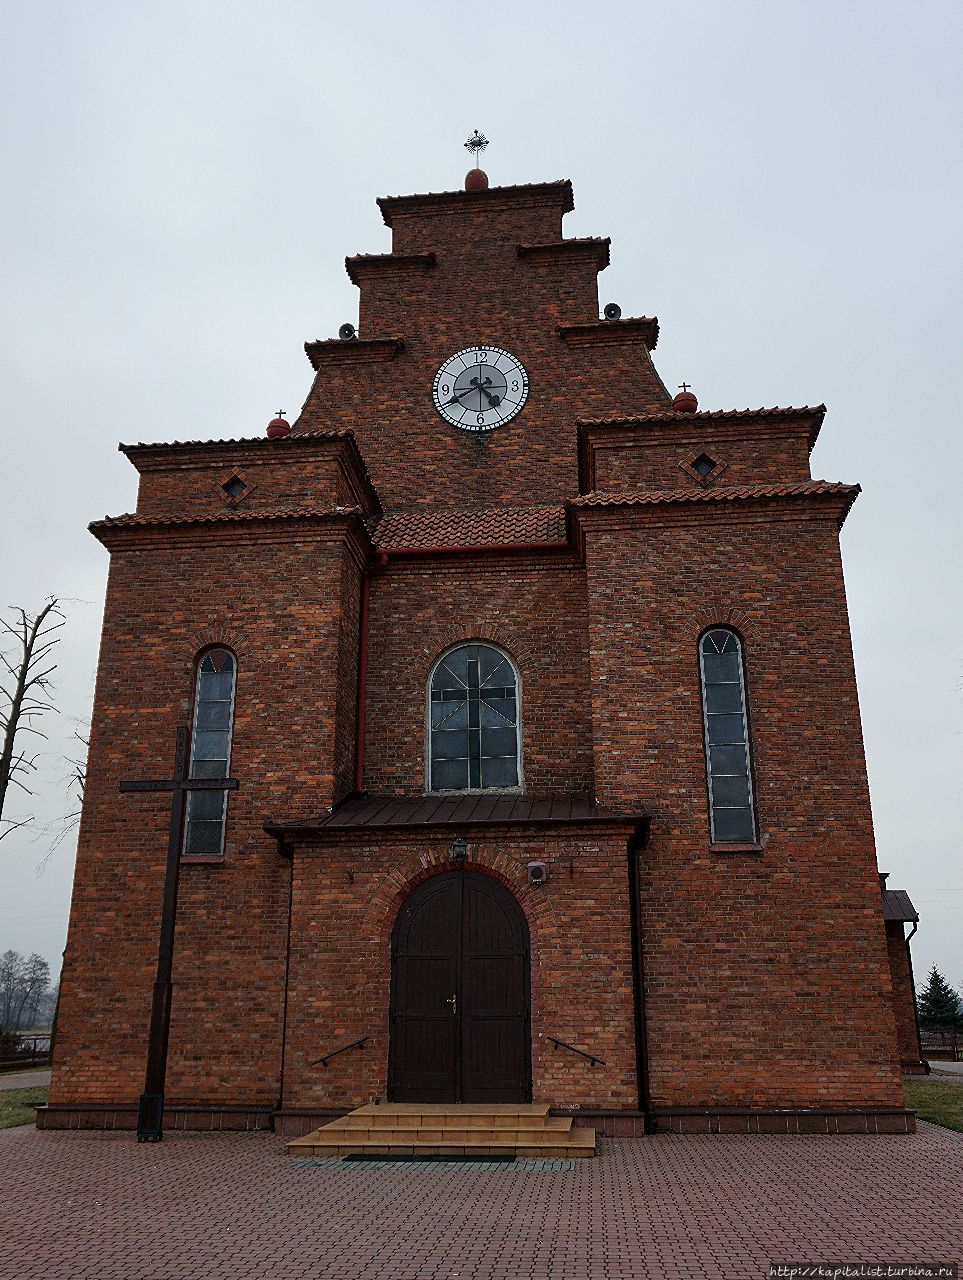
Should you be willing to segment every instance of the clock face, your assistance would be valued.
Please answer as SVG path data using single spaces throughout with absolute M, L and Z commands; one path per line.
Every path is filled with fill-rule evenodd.
M 465 349 L 449 357 L 436 373 L 433 386 L 433 399 L 438 412 L 450 423 L 464 430 L 487 431 L 506 423 L 516 416 L 525 404 L 529 389 L 528 376 L 520 361 L 508 351 L 497 347 L 480 345 Z

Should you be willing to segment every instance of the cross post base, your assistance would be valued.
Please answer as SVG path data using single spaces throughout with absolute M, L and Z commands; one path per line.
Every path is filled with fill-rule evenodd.
M 163 1093 L 151 1093 L 145 1092 L 140 1097 L 138 1113 L 137 1134 L 137 1142 L 158 1142 L 163 1140 L 163 1120 L 164 1098 Z

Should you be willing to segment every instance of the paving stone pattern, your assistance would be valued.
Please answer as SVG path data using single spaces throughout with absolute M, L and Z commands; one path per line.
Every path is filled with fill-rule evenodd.
M 525 1168 L 533 1160 L 492 1170 L 463 1165 L 289 1161 L 281 1138 L 268 1134 L 175 1135 L 158 1146 L 138 1146 L 128 1134 L 90 1132 L 65 1134 L 22 1128 L 0 1132 L 0 1278 L 22 1280 L 290 1280 L 296 1277 L 401 1280 L 457 1277 L 461 1280 L 673 1280 L 677 1277 L 741 1280 L 765 1276 L 768 1260 L 959 1260 L 963 1254 L 963 1144 L 930 1125 L 904 1137 L 673 1136 L 605 1141 L 602 1155 L 558 1172 Z

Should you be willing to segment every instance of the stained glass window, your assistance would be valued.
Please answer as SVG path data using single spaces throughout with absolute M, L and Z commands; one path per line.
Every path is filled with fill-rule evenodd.
M 446 654 L 436 665 L 430 683 L 430 791 L 473 791 L 511 789 L 519 787 L 518 685 L 516 669 L 504 653 L 488 645 L 466 644 Z
M 702 638 L 699 646 L 711 833 L 712 843 L 750 843 L 756 840 L 756 830 L 741 640 L 732 630 L 719 628 L 707 632 Z
M 227 649 L 213 649 L 203 655 L 197 668 L 194 716 L 191 744 L 190 776 L 205 778 L 229 777 L 229 769 L 236 669 L 234 656 Z M 223 853 L 227 803 L 227 791 L 189 792 L 184 852 L 186 856 L 217 857 Z

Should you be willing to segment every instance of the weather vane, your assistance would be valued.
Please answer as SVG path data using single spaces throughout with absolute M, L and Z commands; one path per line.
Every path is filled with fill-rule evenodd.
M 489 140 L 481 133 L 476 128 L 473 133 L 464 144 L 465 148 L 468 149 L 474 160 L 476 169 L 480 167 L 479 160 L 479 155 L 489 144 Z

